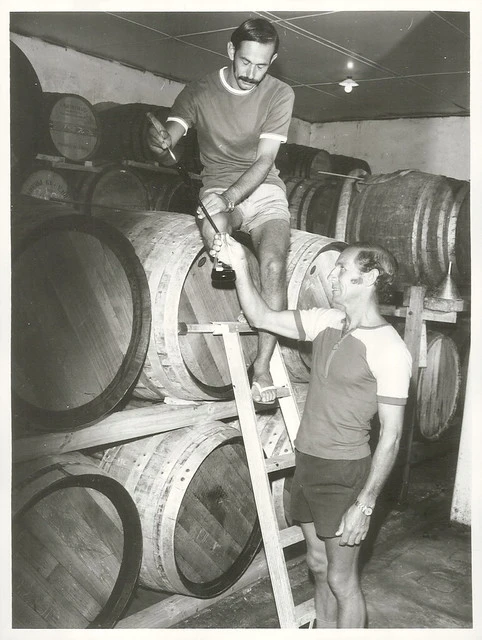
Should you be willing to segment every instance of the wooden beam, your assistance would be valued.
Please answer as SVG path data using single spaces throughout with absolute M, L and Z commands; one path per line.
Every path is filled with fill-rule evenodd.
M 256 581 L 269 575 L 264 551 L 260 551 L 246 571 L 235 584 L 222 594 L 213 598 L 203 599 L 180 595 L 175 595 L 127 617 L 118 622 L 115 629 L 152 628 L 168 628 L 211 606 L 230 595 L 250 586 Z M 305 560 L 305 552 L 287 563 L 291 567 L 299 564 Z
M 411 461 L 411 448 L 413 440 L 414 425 L 416 417 L 417 396 L 417 392 L 420 358 L 420 348 L 424 322 L 423 315 L 423 308 L 425 292 L 425 287 L 421 286 L 412 286 L 410 290 L 409 305 L 407 309 L 404 336 L 404 340 L 409 350 L 412 357 L 412 374 L 410 382 L 408 399 L 405 414 L 405 428 L 404 430 L 406 438 L 406 457 L 404 465 L 401 490 L 399 498 L 401 502 L 405 502 L 407 496 Z
M 76 431 L 33 435 L 14 440 L 12 444 L 14 463 L 20 462 L 52 454 L 57 454 L 125 441 L 189 426 L 203 424 L 208 421 L 229 418 L 238 415 L 236 401 L 205 402 L 188 405 L 169 405 L 161 403 L 145 407 L 116 412 L 95 424 Z

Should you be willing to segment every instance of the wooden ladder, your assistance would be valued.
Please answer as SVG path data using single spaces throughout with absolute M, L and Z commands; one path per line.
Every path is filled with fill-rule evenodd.
M 277 397 L 293 452 L 289 454 L 265 459 L 257 427 L 256 415 L 247 373 L 247 369 L 240 338 L 240 333 L 255 333 L 247 323 L 233 322 L 221 322 L 202 325 L 183 325 L 180 329 L 180 333 L 211 333 L 222 337 L 224 344 L 235 397 L 253 491 L 276 608 L 281 628 L 299 628 L 308 624 L 311 629 L 315 619 L 314 599 L 295 606 L 284 553 L 284 549 L 304 539 L 301 528 L 296 525 L 280 530 L 278 526 L 268 474 L 278 471 L 294 468 L 294 452 L 293 443 L 299 426 L 300 416 L 293 390 L 279 346 L 277 343 L 270 364 L 273 382 L 277 389 Z

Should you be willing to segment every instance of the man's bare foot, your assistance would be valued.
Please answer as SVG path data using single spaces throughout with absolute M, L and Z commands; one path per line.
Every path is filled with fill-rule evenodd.
M 255 373 L 253 377 L 252 387 L 251 388 L 253 400 L 258 403 L 270 404 L 274 403 L 277 397 L 276 391 L 276 387 L 273 386 L 273 382 L 270 373 L 257 374 Z

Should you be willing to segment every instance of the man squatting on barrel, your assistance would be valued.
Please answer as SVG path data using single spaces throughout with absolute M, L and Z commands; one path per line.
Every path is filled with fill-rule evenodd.
M 366 626 L 366 606 L 360 583 L 358 560 L 360 545 L 366 536 L 377 498 L 394 464 L 398 451 L 411 372 L 411 356 L 405 344 L 393 327 L 380 316 L 376 292 L 391 282 L 395 276 L 396 262 L 392 255 L 382 247 L 371 243 L 356 243 L 343 250 L 328 278 L 332 288 L 334 308 L 303 310 L 272 310 L 261 297 L 252 282 L 243 246 L 225 234 L 216 234 L 212 253 L 232 265 L 237 274 L 236 286 L 241 305 L 251 325 L 289 338 L 313 343 L 312 367 L 307 397 L 299 430 L 294 443 L 296 467 L 291 490 L 291 517 L 301 525 L 307 545 L 307 564 L 315 579 L 315 600 L 317 628 L 362 628 Z M 370 420 L 378 410 L 380 426 L 379 440 L 372 458 L 369 446 Z
M 233 33 L 227 47 L 230 65 L 187 85 L 176 98 L 163 131 L 159 132 L 152 126 L 149 131 L 149 147 L 161 157 L 185 135 L 190 127 L 196 127 L 203 168 L 200 198 L 219 230 L 229 232 L 240 229 L 250 234 L 260 267 L 261 294 L 272 309 L 286 309 L 286 260 L 290 236 L 290 218 L 285 187 L 274 164 L 281 143 L 286 143 L 295 94 L 288 85 L 266 73 L 277 56 L 279 38 L 275 28 L 265 19 L 250 19 L 240 25 Z M 253 363 L 253 400 L 272 404 L 275 398 L 269 366 L 276 338 L 268 333 L 260 332 L 257 357 Z M 207 249 L 211 249 L 214 233 L 213 229 L 199 208 L 197 212 L 204 243 Z

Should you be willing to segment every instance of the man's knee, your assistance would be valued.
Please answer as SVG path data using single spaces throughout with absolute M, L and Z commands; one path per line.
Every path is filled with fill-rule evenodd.
M 348 572 L 338 570 L 334 567 L 329 567 L 327 571 L 327 581 L 332 591 L 337 598 L 343 597 L 347 597 L 359 590 L 359 578 L 356 570 Z
M 309 569 L 314 574 L 315 578 L 322 578 L 326 579 L 328 570 L 327 559 L 325 551 L 321 548 L 308 547 L 306 557 L 306 562 Z
M 263 255 L 259 254 L 259 260 L 261 279 L 266 278 L 273 281 L 279 282 L 286 278 L 286 257 L 279 254 L 279 253 L 270 252 Z

